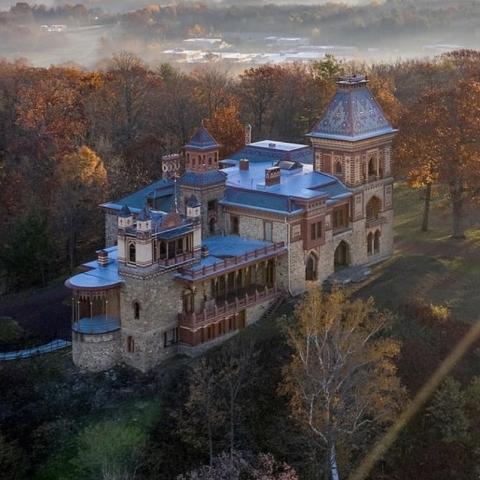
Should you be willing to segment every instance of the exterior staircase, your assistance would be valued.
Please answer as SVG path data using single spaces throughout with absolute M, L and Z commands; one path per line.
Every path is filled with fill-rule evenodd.
M 285 291 L 281 290 L 269 306 L 262 316 L 262 320 L 267 320 L 273 317 L 274 314 L 285 301 L 288 297 L 288 295 Z

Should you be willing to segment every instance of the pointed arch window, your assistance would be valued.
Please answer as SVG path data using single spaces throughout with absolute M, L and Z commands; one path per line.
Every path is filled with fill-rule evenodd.
M 136 262 L 136 247 L 134 243 L 130 243 L 129 246 L 129 254 L 128 259 L 129 257 L 129 262 L 134 263 Z

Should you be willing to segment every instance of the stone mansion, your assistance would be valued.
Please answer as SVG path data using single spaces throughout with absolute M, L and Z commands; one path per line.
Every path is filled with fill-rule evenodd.
M 226 159 L 219 158 L 219 145 L 204 127 L 199 127 L 183 151 L 185 171 L 178 179 L 163 179 L 122 199 L 103 204 L 106 220 L 106 247 L 98 252 L 98 259 L 84 265 L 84 271 L 70 278 L 65 284 L 72 290 L 72 346 L 74 363 L 82 368 L 98 371 L 122 362 L 146 372 L 177 353 L 194 355 L 227 338 L 260 318 L 267 308 L 281 297 L 303 293 L 308 282 L 322 282 L 340 268 L 373 264 L 391 256 L 393 249 L 393 223 L 391 146 L 396 130 L 390 125 L 368 87 L 368 80 L 361 76 L 348 76 L 337 81 L 337 92 L 318 123 L 308 135 L 311 145 L 294 144 L 267 140 L 251 143 L 247 131 L 245 148 Z

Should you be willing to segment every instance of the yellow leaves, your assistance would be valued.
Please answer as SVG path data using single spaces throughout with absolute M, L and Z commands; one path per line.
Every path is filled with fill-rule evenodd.
M 392 316 L 376 311 L 373 299 L 352 301 L 345 296 L 344 290 L 336 289 L 330 294 L 324 294 L 318 287 L 310 287 L 303 300 L 298 305 L 295 312 L 297 326 L 289 331 L 289 339 L 293 352 L 290 363 L 284 368 L 284 379 L 280 391 L 289 396 L 293 414 L 321 438 L 334 435 L 339 442 L 346 431 L 355 433 L 360 425 L 372 422 L 383 423 L 393 418 L 404 397 L 404 392 L 397 377 L 395 361 L 400 352 L 400 343 L 386 335 Z
M 103 186 L 106 182 L 106 171 L 102 161 L 93 150 L 86 146 L 82 146 L 76 152 L 64 156 L 57 164 L 57 175 L 60 181 L 68 183 L 77 183 L 85 185 L 96 183 Z

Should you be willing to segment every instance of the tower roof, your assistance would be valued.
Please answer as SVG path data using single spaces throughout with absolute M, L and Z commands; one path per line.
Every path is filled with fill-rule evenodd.
M 186 203 L 187 206 L 191 208 L 194 208 L 200 206 L 200 203 L 196 196 L 193 193 L 188 199 Z
M 320 120 L 308 135 L 311 137 L 338 140 L 355 141 L 395 132 L 373 95 L 367 86 L 368 81 L 366 77 L 361 75 L 354 75 L 341 78 L 337 83 L 337 91 Z
M 119 217 L 121 217 L 125 218 L 131 216 L 131 212 L 129 208 L 125 203 L 119 212 Z
M 140 212 L 137 217 L 137 220 L 142 221 L 146 221 L 150 219 L 151 218 L 149 213 L 146 208 L 143 208 Z
M 217 170 L 211 170 L 203 172 L 194 172 L 188 171 L 180 178 L 179 183 L 182 185 L 187 185 L 200 187 L 205 186 L 211 185 L 219 183 L 225 183 L 226 179 L 226 175 L 224 172 Z
M 221 147 L 207 130 L 205 127 L 201 126 L 202 127 L 198 127 L 193 136 L 184 148 L 202 150 L 209 150 Z

